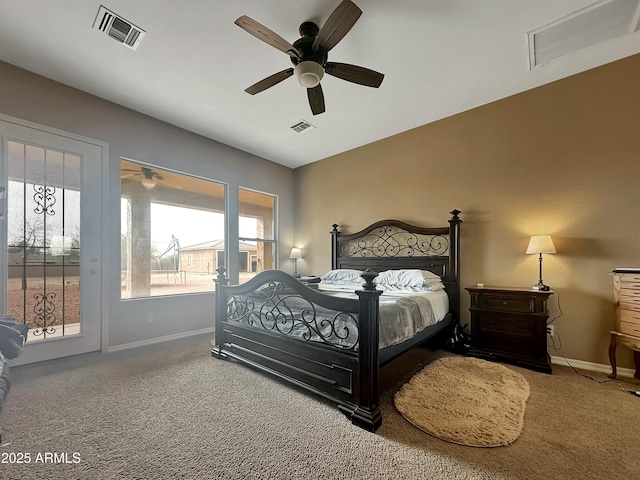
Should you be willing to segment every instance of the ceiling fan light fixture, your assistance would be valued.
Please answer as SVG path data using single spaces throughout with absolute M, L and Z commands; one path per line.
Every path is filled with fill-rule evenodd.
M 153 189 L 156 185 L 155 179 L 153 178 L 148 178 L 146 177 L 142 179 L 141 178 L 140 182 L 145 189 Z
M 314 88 L 318 86 L 324 75 L 324 69 L 320 64 L 314 61 L 304 61 L 297 64 L 294 69 L 294 74 L 300 85 L 306 88 Z

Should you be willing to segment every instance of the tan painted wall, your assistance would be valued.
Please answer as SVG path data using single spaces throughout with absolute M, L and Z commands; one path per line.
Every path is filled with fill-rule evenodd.
M 395 218 L 418 224 L 446 225 L 450 209 L 462 210 L 462 285 L 532 286 L 538 280 L 538 260 L 536 255 L 525 255 L 530 234 L 552 234 L 558 254 L 544 256 L 544 281 L 558 291 L 564 315 L 554 323 L 562 342 L 561 353 L 569 358 L 608 365 L 608 331 L 613 324 L 612 279 L 609 273 L 614 267 L 631 266 L 640 267 L 640 122 L 637 115 L 640 102 L 640 54 L 602 67 L 487 105 L 300 168 L 295 171 L 295 244 L 303 249 L 303 259 L 298 263 L 301 274 L 321 274 L 331 266 L 329 232 L 333 223 L 339 223 L 344 231 L 356 231 L 380 219 Z M 619 366 L 632 367 L 631 353 L 620 347 L 618 355 Z M 463 289 L 461 323 L 469 322 L 468 297 Z M 558 315 L 557 294 L 550 303 L 551 316 Z

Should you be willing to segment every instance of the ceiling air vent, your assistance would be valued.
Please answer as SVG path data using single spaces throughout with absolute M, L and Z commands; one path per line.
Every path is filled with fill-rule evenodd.
M 136 49 L 146 32 L 140 28 L 136 26 L 102 6 L 101 5 L 94 23 L 93 28 L 97 29 L 103 32 L 120 43 L 132 49 Z
M 302 120 L 289 128 L 293 130 L 298 133 L 303 133 L 311 131 L 316 128 L 315 126 L 304 120 Z
M 574 52 L 623 35 L 633 33 L 637 30 L 640 17 L 640 0 L 602 0 L 595 3 L 528 33 L 529 41 L 529 58 L 530 68 L 538 67 L 556 59 Z

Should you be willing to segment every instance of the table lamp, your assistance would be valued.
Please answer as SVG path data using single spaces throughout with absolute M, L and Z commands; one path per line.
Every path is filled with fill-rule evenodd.
M 291 249 L 290 258 L 294 260 L 294 272 L 293 276 L 296 278 L 300 278 L 300 274 L 297 271 L 297 260 L 302 257 L 301 253 L 301 249 L 295 247 Z
M 537 235 L 531 237 L 526 253 L 527 254 L 539 254 L 539 280 L 537 284 L 532 287 L 532 290 L 545 291 L 551 290 L 549 289 L 551 288 L 543 283 L 542 274 L 542 262 L 543 260 L 542 253 L 556 253 L 556 250 L 550 235 Z

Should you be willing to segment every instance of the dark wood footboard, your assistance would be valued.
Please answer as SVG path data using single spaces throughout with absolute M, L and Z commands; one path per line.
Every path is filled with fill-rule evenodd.
M 365 273 L 363 290 L 358 292 L 358 299 L 339 298 L 323 294 L 306 286 L 287 273 L 274 270 L 262 272 L 244 285 L 229 286 L 223 270 L 219 268 L 216 291 L 215 345 L 211 355 L 220 358 L 231 358 L 316 393 L 334 402 L 355 424 L 374 432 L 381 424 L 378 396 L 378 324 L 380 291 L 376 290 L 373 283 L 376 273 Z M 328 333 L 337 338 L 350 337 L 353 344 L 345 339 L 344 345 L 338 347 L 332 344 L 335 338 L 326 338 Z M 305 304 L 302 316 L 291 306 Z M 334 325 L 328 325 L 327 314 L 333 315 Z M 320 310 L 325 311 L 323 318 L 318 315 Z M 295 330 L 300 336 L 293 336 Z

